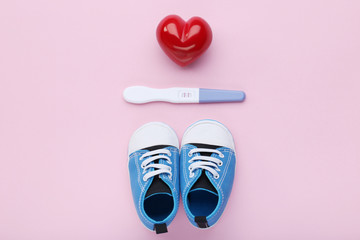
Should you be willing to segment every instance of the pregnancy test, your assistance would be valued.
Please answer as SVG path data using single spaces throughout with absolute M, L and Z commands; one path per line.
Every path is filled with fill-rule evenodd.
M 164 102 L 179 103 L 208 103 L 231 102 L 241 102 L 245 100 L 245 94 L 243 91 L 227 90 L 208 89 L 200 88 L 182 88 L 174 87 L 176 88 L 158 89 L 141 86 L 133 86 L 125 89 L 123 93 L 123 96 L 126 101 L 131 103 L 140 104 L 160 101 Z

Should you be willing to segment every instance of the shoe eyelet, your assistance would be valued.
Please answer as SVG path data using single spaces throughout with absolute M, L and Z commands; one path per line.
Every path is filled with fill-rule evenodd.
M 224 158 L 224 154 L 221 153 L 219 156 L 221 157 L 219 158 Z
M 141 163 L 141 168 L 144 169 L 146 167 L 142 164 Z
M 172 154 L 170 151 L 168 155 L 169 156 L 170 156 L 171 158 Z
M 188 168 L 189 171 L 192 171 L 193 168 L 190 166 Z
M 188 156 L 191 157 L 192 157 L 192 155 L 189 151 Z
M 222 160 L 221 162 L 218 163 L 218 166 L 222 166 L 223 164 Z
M 148 179 L 146 178 L 145 177 L 144 175 L 143 180 L 144 181 L 146 182 Z
M 219 175 L 215 175 L 214 177 L 215 179 L 219 179 Z

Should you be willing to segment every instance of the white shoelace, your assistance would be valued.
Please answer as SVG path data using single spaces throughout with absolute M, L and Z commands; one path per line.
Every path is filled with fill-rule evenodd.
M 156 150 L 150 151 L 142 155 L 139 160 L 142 161 L 144 158 L 149 157 L 141 163 L 141 167 L 143 170 L 143 174 L 146 174 L 143 176 L 143 180 L 146 181 L 150 178 L 154 176 L 159 175 L 163 173 L 169 174 L 169 178 L 171 179 L 172 175 L 171 171 L 171 167 L 164 164 L 156 163 L 152 163 L 153 161 L 161 159 L 166 159 L 166 161 L 170 164 L 172 164 L 171 159 L 168 157 L 171 156 L 171 152 L 169 150 L 165 149 L 160 149 Z M 150 168 L 154 168 L 154 170 L 147 173 L 146 172 L 147 168 L 148 170 Z M 161 154 L 166 154 L 164 155 L 159 155 Z
M 212 174 L 215 179 L 219 179 L 219 173 L 217 173 L 221 170 L 217 167 L 223 165 L 223 162 L 219 159 L 215 157 L 203 156 L 196 156 L 191 159 L 187 162 L 191 163 L 189 167 L 190 173 L 189 177 L 192 178 L 194 175 L 194 171 L 197 169 L 203 169 L 208 171 Z M 224 158 L 224 156 L 220 151 L 212 149 L 202 148 L 196 148 L 189 151 L 188 156 L 191 157 L 195 153 L 205 152 L 210 153 L 214 153 L 218 154 L 220 158 Z

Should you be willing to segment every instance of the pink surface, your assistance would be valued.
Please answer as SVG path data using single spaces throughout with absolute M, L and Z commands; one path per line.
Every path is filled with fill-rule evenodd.
M 360 239 L 360 47 L 360 2 L 354 0 L 256 1 L 142 1 L 88 0 L 44 1 L 6 0 L 0 2 L 0 240 L 194 239 L 290 240 L 356 240 Z M 205 231 L 198 230 L 190 225 L 181 206 L 168 234 L 156 236 L 142 226 L 133 206 L 127 169 L 127 143 L 133 131 L 148 121 L 162 121 L 172 126 L 180 138 L 188 125 L 202 118 L 212 118 L 223 122 L 233 133 L 236 143 L 238 158 L 234 188 L 224 215 L 215 227 Z M 190 67 L 182 69 L 169 60 L 157 45 L 155 34 L 156 26 L 163 17 L 174 12 L 186 19 L 196 15 L 205 18 L 212 28 L 214 36 L 212 45 L 202 58 Z M 249 98 L 242 104 L 195 105 L 175 105 L 160 103 L 137 106 L 125 103 L 122 98 L 122 90 L 129 85 L 146 85 L 156 87 L 201 87 L 245 90 Z

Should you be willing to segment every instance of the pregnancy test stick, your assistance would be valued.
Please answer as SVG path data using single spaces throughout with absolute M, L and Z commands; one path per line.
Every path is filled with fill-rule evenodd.
M 227 90 L 208 89 L 200 88 L 176 88 L 158 89 L 141 86 L 132 86 L 134 87 L 129 87 L 124 90 L 123 95 L 124 99 L 128 102 L 138 104 L 160 101 L 164 102 L 179 103 L 206 103 L 229 102 L 240 102 L 244 101 L 245 97 L 245 93 L 243 91 Z

